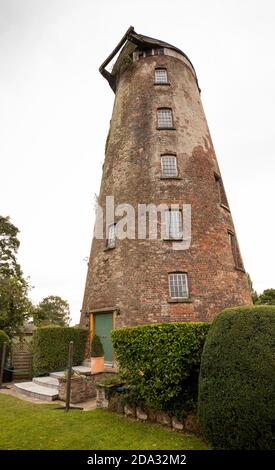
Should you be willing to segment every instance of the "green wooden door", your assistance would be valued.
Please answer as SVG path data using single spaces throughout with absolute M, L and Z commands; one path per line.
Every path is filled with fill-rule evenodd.
M 94 322 L 95 334 L 98 335 L 102 343 L 104 351 L 104 359 L 105 363 L 110 364 L 113 362 L 113 351 L 111 337 L 111 332 L 113 328 L 113 313 L 103 313 L 101 314 L 94 314 Z

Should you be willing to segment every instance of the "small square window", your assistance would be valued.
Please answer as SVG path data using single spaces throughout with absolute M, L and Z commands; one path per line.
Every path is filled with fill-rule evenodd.
M 168 71 L 164 68 L 157 68 L 159 69 L 155 69 L 155 83 L 158 84 L 168 83 L 167 72 Z
M 112 224 L 108 227 L 108 231 L 107 246 L 109 248 L 114 248 L 116 244 L 116 224 Z
M 183 227 L 182 214 L 181 210 L 176 210 L 172 209 L 174 210 L 169 210 L 165 211 L 165 235 L 166 239 L 177 240 L 181 240 L 183 236 Z
M 162 177 L 168 177 L 166 178 L 172 177 L 176 177 L 177 175 L 177 160 L 175 155 L 164 155 L 162 156 L 161 157 L 161 165 Z
M 189 295 L 188 293 L 188 289 L 187 274 L 185 273 L 171 273 L 173 274 L 169 274 L 169 286 L 170 298 L 173 299 L 188 299 Z
M 171 128 L 173 127 L 172 110 L 168 108 L 162 108 L 157 111 L 157 122 L 158 128 Z
M 230 231 L 228 231 L 231 248 L 234 261 L 235 267 L 239 269 L 244 270 L 244 268 L 240 252 L 238 244 L 236 237 L 234 233 Z
M 218 193 L 219 197 L 220 204 L 226 207 L 227 208 L 229 208 L 228 202 L 223 183 L 221 176 L 215 173 L 214 175 L 216 183 Z

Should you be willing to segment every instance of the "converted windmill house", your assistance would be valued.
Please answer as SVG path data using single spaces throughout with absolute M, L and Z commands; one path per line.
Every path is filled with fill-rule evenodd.
M 138 34 L 131 27 L 109 57 L 100 67 L 100 71 L 115 93 L 115 102 L 106 147 L 105 160 L 99 199 L 105 229 L 102 237 L 93 237 L 80 323 L 86 325 L 88 317 L 91 331 L 99 335 L 103 343 L 106 363 L 112 362 L 112 349 L 110 335 L 112 328 L 146 323 L 176 321 L 211 321 L 217 313 L 226 307 L 251 303 L 251 297 L 230 210 L 200 97 L 200 91 L 194 67 L 188 58 L 181 50 L 167 43 Z M 124 239 L 118 236 L 118 226 L 123 210 L 111 220 L 108 215 L 110 202 L 113 196 L 114 206 L 125 204 L 135 209 L 131 236 Z M 143 204 L 157 206 L 164 205 L 163 213 L 157 215 L 157 233 L 144 235 L 144 228 L 148 228 L 148 212 Z M 104 67 L 118 54 L 111 73 Z M 141 211 L 144 215 L 142 228 L 139 223 Z

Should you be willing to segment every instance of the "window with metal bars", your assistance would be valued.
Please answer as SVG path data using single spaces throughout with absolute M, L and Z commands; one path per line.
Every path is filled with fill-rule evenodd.
M 171 209 L 173 210 L 169 210 L 165 211 L 165 238 L 167 239 L 178 240 L 182 239 L 183 235 L 183 231 L 182 212 L 181 210 Z
M 187 274 L 185 273 L 172 273 L 168 275 L 169 279 L 169 288 L 170 298 L 173 299 L 188 299 L 189 296 L 188 291 L 188 285 Z
M 107 246 L 109 248 L 114 248 L 116 244 L 116 224 L 111 224 L 108 228 Z
M 173 124 L 172 111 L 170 108 L 162 108 L 157 110 L 157 127 L 160 128 L 173 128 Z
M 167 69 L 165 68 L 159 68 L 155 69 L 155 83 L 158 84 L 163 84 L 168 83 Z
M 234 261 L 235 267 L 239 269 L 244 270 L 244 268 L 240 252 L 238 244 L 236 237 L 234 233 L 230 231 L 228 231 L 231 248 Z
M 161 169 L 162 177 L 168 177 L 166 178 L 172 177 L 176 177 L 177 175 L 177 159 L 175 155 L 170 155 L 166 154 L 168 155 L 162 155 L 161 158 Z

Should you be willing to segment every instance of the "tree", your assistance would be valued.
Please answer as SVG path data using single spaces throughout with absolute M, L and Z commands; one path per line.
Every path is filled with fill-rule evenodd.
M 0 329 L 4 330 L 9 336 L 12 336 L 18 332 L 20 326 L 22 326 L 24 322 L 32 313 L 33 306 L 28 297 L 29 286 L 25 281 L 15 277 L 0 277 Z
M 41 301 L 35 309 L 33 315 L 35 325 L 40 325 L 54 324 L 62 326 L 68 325 L 70 321 L 70 311 L 68 302 L 60 297 L 51 295 L 45 298 Z
M 9 217 L 4 217 L 0 216 L 0 329 L 3 329 L 7 334 L 11 336 L 18 331 L 19 327 L 23 325 L 24 321 L 29 317 L 32 312 L 32 305 L 28 297 L 28 293 L 30 289 L 28 282 L 24 278 L 21 268 L 17 260 L 17 254 L 20 243 L 17 237 L 19 230 L 10 221 Z
M 263 291 L 263 293 L 259 295 L 256 303 L 258 304 L 271 305 L 275 305 L 275 289 L 271 288 Z
M 253 287 L 253 283 L 249 274 L 248 272 L 247 274 L 247 278 L 249 286 L 252 299 L 254 305 L 255 304 L 256 304 L 258 299 L 258 295 L 256 291 Z
M 22 272 L 16 258 L 18 249 L 20 245 L 20 243 L 17 237 L 19 231 L 17 227 L 12 224 L 9 217 L 4 217 L 0 216 L 0 275 L 6 277 L 18 277 L 22 276 Z

